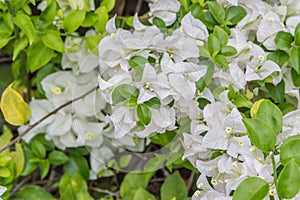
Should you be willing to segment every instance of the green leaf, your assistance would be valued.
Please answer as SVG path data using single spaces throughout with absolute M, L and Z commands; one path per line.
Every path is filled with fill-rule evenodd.
M 31 110 L 28 104 L 24 101 L 22 97 L 17 91 L 12 88 L 12 84 L 11 83 L 4 91 L 1 98 L 0 107 L 6 121 L 11 124 L 17 126 L 23 125 L 28 121 L 30 120 L 31 116 Z
M 122 156 L 119 160 L 119 164 L 121 168 L 125 168 L 126 167 L 130 164 L 132 157 L 133 156 L 129 154 L 127 155 Z
M 224 23 L 225 15 L 225 11 L 223 7 L 219 4 L 216 2 L 212 1 L 208 1 L 207 4 L 211 13 L 216 21 L 220 24 L 223 24 Z
M 294 38 L 294 43 L 296 46 L 300 46 L 300 24 L 299 22 L 295 29 Z
M 112 97 L 113 105 L 115 105 L 126 100 L 131 98 L 135 99 L 137 98 L 139 94 L 139 90 L 135 87 L 131 85 L 127 84 L 123 84 L 121 85 L 120 85 L 115 88 L 114 89 L 112 93 Z
M 94 24 L 98 19 L 98 15 L 96 13 L 88 12 L 87 11 L 84 21 L 82 22 L 82 26 L 85 27 L 89 27 L 93 25 L 94 25 Z
M 273 100 L 275 100 L 277 102 L 282 103 L 284 102 L 285 90 L 285 83 L 283 80 L 275 86 L 274 84 L 270 83 L 266 83 L 265 86 Z
M 161 19 L 157 17 L 154 17 L 152 23 L 156 26 L 161 29 L 166 29 L 166 25 L 164 21 Z
M 155 157 L 150 159 L 145 165 L 144 168 L 144 172 L 154 172 L 158 170 L 163 166 L 167 156 L 163 154 L 159 156 L 157 156 Z
M 214 62 L 222 67 L 224 67 L 226 69 L 230 68 L 229 67 L 227 59 L 224 55 L 218 54 L 217 56 L 213 58 L 213 60 Z
M 153 173 L 142 173 L 137 171 L 133 171 L 125 175 L 125 176 L 121 184 L 120 191 L 121 196 L 125 196 L 126 194 L 132 190 L 142 188 L 146 188 L 151 177 L 152 177 Z
M 77 30 L 83 22 L 85 18 L 85 11 L 81 10 L 73 10 L 65 17 L 64 21 L 64 25 L 65 29 L 69 32 L 73 32 Z
M 202 21 L 206 26 L 209 30 L 213 30 L 215 25 L 217 25 L 217 21 L 214 19 L 213 15 L 209 12 L 206 11 L 208 10 L 203 10 L 203 8 L 197 3 L 192 5 L 190 9 L 193 16 L 198 19 Z
M 209 61 L 204 61 L 206 62 L 200 62 L 200 66 L 201 65 L 203 64 L 207 66 L 207 70 L 205 75 L 204 76 L 200 78 L 200 80 L 196 82 L 197 89 L 201 92 L 205 89 L 205 87 L 209 85 L 211 83 L 213 75 L 214 75 L 214 65 L 213 63 Z
M 283 50 L 287 50 L 291 47 L 291 43 L 293 40 L 293 36 L 292 34 L 288 32 L 281 31 L 279 32 L 278 32 L 276 36 L 274 41 L 276 45 L 278 48 L 279 49 Z
M 98 46 L 102 38 L 100 36 L 96 35 L 92 35 L 85 39 L 87 47 L 91 50 L 89 51 L 91 51 L 96 54 L 98 54 Z
M 218 38 L 212 34 L 210 34 L 208 38 L 208 44 L 207 42 L 208 47 L 208 50 L 213 57 L 219 52 L 221 47 L 220 42 Z
M 41 187 L 34 185 L 30 185 L 32 186 L 26 186 L 21 188 L 19 191 L 9 198 L 9 199 L 14 200 L 28 200 L 32 199 L 39 200 L 55 200 L 55 199 L 51 194 L 47 192 L 43 189 Z
M 233 56 L 237 54 L 237 50 L 232 46 L 225 46 L 221 47 L 220 53 L 225 56 Z
M 211 56 L 209 50 L 208 52 L 208 47 L 204 46 L 199 46 L 200 54 L 200 56 L 207 58 L 210 58 Z
M 107 12 L 110 12 L 115 6 L 115 0 L 103 0 L 100 5 L 100 6 L 104 6 L 106 8 Z
M 48 4 L 49 0 L 47 3 L 47 8 L 42 12 L 40 16 L 42 20 L 46 22 L 48 24 L 52 24 L 54 19 L 56 15 L 57 10 L 57 6 L 56 1 L 54 1 L 52 0 L 50 4 Z
M 287 137 L 289 138 L 285 140 L 284 141 L 280 149 L 280 160 L 283 165 L 287 165 L 287 164 L 290 160 L 294 159 L 296 163 L 300 166 L 300 138 L 299 134 L 294 136 Z
M 141 81 L 141 79 L 142 77 L 145 64 L 148 62 L 147 59 L 141 56 L 133 56 L 129 61 L 128 59 L 128 63 L 130 67 L 134 70 L 137 75 L 137 81 Z
M 276 144 L 276 135 L 273 129 L 266 123 L 260 119 L 254 118 L 256 119 L 247 119 L 245 118 L 242 120 L 245 125 L 247 130 L 247 134 L 248 134 L 252 144 L 253 144 L 258 148 L 265 153 L 268 153 L 273 150 Z
M 295 86 L 298 87 L 300 86 L 300 75 L 298 74 L 297 73 L 292 67 L 291 72 L 291 74 L 292 80 Z
M 4 33 L 0 33 L 0 49 L 7 45 L 9 42 L 11 38 L 12 37 L 8 34 Z
M 252 102 L 247 99 L 247 98 L 242 95 L 237 93 L 232 100 L 232 102 L 235 106 L 240 107 L 245 107 L 250 109 L 252 106 Z
M 43 34 L 42 39 L 43 42 L 47 47 L 57 51 L 61 53 L 65 52 L 64 51 L 64 43 L 58 31 L 50 30 L 45 30 L 47 31 Z
M 13 160 L 12 159 L 12 157 L 10 156 L 4 155 L 0 155 L 0 166 L 4 167 L 5 166 L 9 163 L 9 161 Z
M 28 66 L 30 71 L 33 72 L 34 72 L 39 69 L 50 61 L 54 54 L 53 50 L 47 47 L 40 41 L 41 42 L 38 42 L 29 47 L 27 54 L 27 66 Z
M 228 22 L 226 23 L 230 22 L 229 25 L 235 25 L 240 21 L 247 15 L 247 11 L 241 6 L 231 6 L 226 9 L 225 21 Z
M 53 151 L 49 154 L 48 158 L 51 164 L 57 165 L 61 165 L 64 164 L 69 161 L 69 157 L 64 153 L 60 151 L 55 150 Z
M 132 190 L 125 194 L 127 195 L 123 196 L 122 200 L 156 200 L 156 198 L 151 194 L 144 189 L 140 187 L 140 188 Z
M 294 159 L 291 159 L 283 169 L 280 174 L 278 178 L 277 190 L 278 194 L 279 197 L 287 199 L 290 199 L 297 195 L 300 189 L 300 173 L 299 168 Z
M 11 173 L 8 168 L 4 167 L 0 167 L 0 177 L 4 177 L 5 178 L 10 176 L 11 174 Z
M 253 118 L 255 118 L 259 119 L 263 121 L 271 127 L 274 131 L 277 136 L 281 131 L 283 122 L 282 115 L 282 114 L 279 108 L 269 100 L 263 100 L 259 105 L 258 109 L 256 113 Z
M 221 46 L 225 46 L 227 44 L 228 40 L 228 36 L 226 32 L 219 26 L 215 26 L 214 30 L 213 35 L 217 37 L 220 42 Z
M 233 200 L 263 200 L 264 198 L 268 193 L 269 189 L 269 184 L 264 180 L 258 177 L 250 177 L 248 178 L 247 178 L 240 183 L 235 191 L 233 196 Z
M 40 166 L 40 171 L 41 169 L 40 176 L 41 180 L 45 178 L 46 177 L 48 173 L 50 168 L 50 164 L 49 160 L 41 160 L 40 164 L 39 162 Z
M 23 170 L 21 175 L 24 176 L 26 176 L 30 174 L 38 167 L 38 163 L 32 162 L 30 161 L 35 158 L 35 155 L 32 150 L 27 149 L 29 148 L 24 148 L 25 162 L 24 170 Z
M 168 145 L 172 140 L 175 137 L 176 133 L 175 131 L 166 131 L 166 132 L 162 134 L 158 133 L 151 136 L 150 138 L 153 143 L 158 144 L 164 146 Z
M 277 51 L 270 52 L 267 57 L 268 60 L 272 60 L 273 61 L 279 65 L 281 67 L 287 64 L 289 60 L 289 56 L 288 53 L 285 52 L 280 50 L 275 50 Z
M 5 125 L 4 125 L 2 129 L 2 134 L 0 136 L 0 148 L 4 147 L 6 144 L 10 142 L 10 141 L 13 137 L 12 131 Z M 9 150 L 10 149 L 7 149 L 1 153 L 4 155 L 6 155 L 7 152 L 8 154 Z
M 50 4 L 48 4 L 49 0 L 47 3 L 47 8 L 41 13 L 40 18 L 48 24 L 52 24 L 55 18 L 57 11 L 57 5 L 56 1 L 52 0 Z
M 147 105 L 145 104 L 139 104 L 137 108 L 137 115 L 139 119 L 142 124 L 147 125 L 151 122 L 152 115 L 151 111 Z
M 167 178 L 164 182 L 161 188 L 161 200 L 169 200 L 174 199 L 183 200 L 187 198 L 187 190 L 186 185 L 179 173 L 177 170 L 176 172 L 169 176 Z
M 46 154 L 46 150 L 42 143 L 37 140 L 34 140 L 32 144 L 32 149 L 36 156 L 41 159 L 45 158 Z
M 156 97 L 154 97 L 149 100 L 144 102 L 144 104 L 148 106 L 150 108 L 156 109 L 160 109 L 161 103 L 160 99 Z
M 15 177 L 19 177 L 23 171 L 25 166 L 25 159 L 23 149 L 21 144 L 20 143 L 16 143 L 15 146 L 15 151 L 11 152 L 10 153 L 11 158 L 12 158 L 11 162 L 14 163 L 15 169 Z
M 296 74 L 300 74 L 300 47 L 292 47 L 290 54 L 290 61 L 292 65 L 293 69 L 296 69 L 294 70 L 298 73 Z
M 98 32 L 103 33 L 105 32 L 106 24 L 109 18 L 108 12 L 104 6 L 100 6 L 100 7 L 96 9 L 95 13 L 98 15 L 98 19 L 94 25 L 94 27 Z
M 19 53 L 21 51 L 28 45 L 28 41 L 27 37 L 24 36 L 20 38 L 15 41 L 14 46 L 13 56 L 13 60 L 15 60 Z
M 19 13 L 13 20 L 14 24 L 18 26 L 25 34 L 28 38 L 29 39 L 29 43 L 32 44 L 34 40 L 34 26 L 29 16 Z
M 70 160 L 64 165 L 64 169 L 66 173 L 70 176 L 72 176 L 76 173 L 80 174 L 86 181 L 89 180 L 89 166 L 87 160 L 83 157 L 79 155 L 73 154 L 74 153 L 70 154 Z

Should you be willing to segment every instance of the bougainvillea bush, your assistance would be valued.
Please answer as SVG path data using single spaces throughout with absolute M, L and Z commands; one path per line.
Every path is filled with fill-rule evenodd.
M 300 113 L 299 109 L 300 63 L 300 3 L 296 0 L 251 1 L 237 0 L 172 0 L 136 1 L 135 14 L 123 13 L 127 1 L 49 0 L 5 0 L 0 2 L 0 31 L 2 94 L 1 100 L 0 171 L 0 191 L 3 199 L 112 199 L 211 200 L 232 199 L 236 200 L 283 199 L 300 199 L 300 194 Z M 141 13 L 141 7 L 146 7 L 147 13 Z

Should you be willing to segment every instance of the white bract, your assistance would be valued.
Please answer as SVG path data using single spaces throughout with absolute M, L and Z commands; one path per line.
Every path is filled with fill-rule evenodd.
M 179 141 L 184 145 L 183 159 L 187 159 L 201 174 L 197 182 L 197 189 L 192 198 L 193 200 L 214 199 L 223 200 L 232 199 L 232 193 L 243 180 L 250 176 L 258 176 L 271 184 L 273 180 L 272 156 L 264 153 L 252 144 L 242 119 L 249 116 L 250 109 L 254 102 L 261 98 L 271 98 L 282 107 L 282 102 L 276 98 L 277 87 L 271 94 L 265 86 L 276 87 L 284 80 L 284 97 L 294 110 L 290 112 L 284 113 L 282 129 L 278 135 L 276 148 L 280 148 L 284 139 L 300 133 L 299 89 L 292 79 L 291 67 L 285 63 L 281 67 L 280 60 L 270 56 L 273 52 L 288 53 L 278 49 L 275 43 L 275 37 L 279 31 L 289 32 L 293 35 L 299 21 L 300 8 L 298 0 L 282 0 L 280 5 L 272 5 L 260 0 L 249 1 L 245 0 L 217 0 L 227 13 L 230 6 L 241 6 L 248 14 L 235 25 L 225 19 L 223 24 L 219 24 L 219 43 L 213 43 L 207 39 L 218 30 L 205 25 L 215 13 L 207 18 L 203 17 L 207 7 L 203 8 L 203 16 L 199 17 L 191 11 L 185 11 L 178 0 L 155 0 L 150 3 L 148 25 L 141 22 L 136 14 L 133 20 L 133 26 L 129 31 L 116 26 L 116 15 L 106 23 L 106 32 L 98 46 L 99 55 L 95 55 L 87 46 L 84 39 L 67 37 L 65 41 L 67 50 L 62 59 L 62 71 L 55 72 L 47 76 L 41 83 L 47 99 L 31 101 L 31 105 L 33 116 L 30 125 L 62 104 L 75 98 L 98 85 L 99 89 L 53 115 L 28 134 L 25 139 L 29 141 L 35 135 L 45 131 L 47 139 L 52 140 L 59 149 L 83 146 L 90 150 L 91 179 L 96 179 L 98 172 L 106 174 L 107 164 L 115 154 L 128 150 L 142 152 L 154 134 L 163 134 L 167 131 L 177 131 L 177 135 L 183 133 L 183 141 Z M 79 1 L 68 6 L 65 1 L 57 1 L 66 13 L 69 7 L 83 9 Z M 89 30 L 84 37 L 88 37 L 98 33 Z M 280 166 L 279 155 L 275 155 L 276 166 Z M 236 50 L 236 54 L 229 52 L 227 56 L 225 49 Z M 276 189 L 271 185 L 271 196 Z M 159 28 L 161 20 L 166 24 Z M 227 36 L 222 35 L 224 31 Z M 24 126 L 19 130 L 24 130 Z

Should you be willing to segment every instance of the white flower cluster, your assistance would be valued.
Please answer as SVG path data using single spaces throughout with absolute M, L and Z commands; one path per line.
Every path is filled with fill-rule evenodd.
M 137 150 L 143 150 L 138 140 L 150 137 L 154 133 L 161 133 L 178 128 L 179 121 L 184 118 L 190 118 L 190 133 L 184 133 L 184 142 L 185 152 L 183 157 L 189 160 L 201 173 L 193 199 L 231 199 L 232 193 L 243 179 L 249 176 L 258 176 L 267 181 L 273 182 L 271 158 L 252 145 L 246 133 L 246 129 L 242 121 L 243 114 L 229 96 L 231 91 L 244 93 L 251 82 L 262 82 L 267 79 L 275 86 L 284 80 L 286 96 L 292 97 L 290 101 L 298 108 L 299 100 L 299 88 L 294 85 L 291 78 L 291 67 L 286 65 L 280 66 L 267 58 L 270 53 L 277 49 L 274 40 L 279 31 L 290 32 L 293 36 L 296 25 L 300 22 L 300 5 L 297 0 L 281 0 L 279 5 L 272 5 L 260 0 L 249 1 L 243 0 L 219 0 L 218 3 L 224 7 L 231 5 L 240 5 L 247 11 L 247 15 L 228 31 L 231 32 L 227 45 L 235 48 L 237 52 L 234 56 L 227 56 L 228 69 L 215 64 L 212 68 L 204 62 L 206 58 L 200 56 L 202 47 L 207 45 L 210 32 L 203 22 L 189 13 L 182 17 L 180 25 L 172 30 L 160 28 L 154 25 L 157 18 L 163 20 L 166 26 L 171 26 L 176 22 L 180 6 L 178 0 L 157 0 L 150 4 L 150 25 L 143 25 L 135 15 L 132 30 L 116 28 L 115 17 L 108 21 L 106 28 L 109 35 L 103 38 L 99 45 L 99 57 L 95 56 L 86 46 L 83 39 L 66 38 L 66 48 L 75 44 L 80 46 L 80 50 L 75 53 L 67 53 L 63 55 L 62 67 L 65 71 L 56 72 L 46 77 L 41 83 L 48 100 L 32 100 L 31 105 L 33 113 L 31 124 L 62 104 L 84 93 L 99 83 L 99 90 L 72 104 L 72 108 L 65 108 L 45 121 L 24 139 L 28 140 L 37 133 L 46 132 L 46 139 L 53 140 L 58 148 L 85 146 L 91 150 L 91 167 L 94 175 L 105 168 L 104 161 L 110 159 L 113 154 L 112 147 L 125 147 Z M 300 111 L 296 110 L 284 115 L 282 133 L 278 135 L 278 145 L 284 138 L 299 133 L 300 127 L 295 119 L 300 119 Z M 213 70 L 212 80 L 203 90 L 199 90 L 197 83 Z M 276 187 L 271 187 L 270 196 L 276 194 Z M 250 93 L 257 97 L 259 92 L 257 88 Z M 201 107 L 198 101 L 204 99 L 207 104 Z M 275 158 L 278 163 L 280 158 L 276 154 Z M 93 32 L 88 32 L 87 36 L 93 35 Z
M 181 26 L 172 31 L 162 30 L 154 25 L 147 26 L 142 24 L 135 15 L 133 26 L 133 30 L 116 29 L 114 18 L 107 23 L 107 30 L 110 35 L 103 39 L 99 45 L 100 68 L 99 83 L 101 93 L 106 102 L 112 105 L 112 113 L 108 118 L 115 126 L 115 138 L 121 138 L 129 134 L 144 138 L 150 136 L 153 132 L 160 133 L 174 129 L 180 119 L 187 116 L 191 121 L 191 133 L 184 133 L 184 140 L 185 152 L 183 158 L 187 158 L 201 173 L 197 183 L 198 189 L 192 199 L 231 199 L 232 193 L 243 179 L 250 176 L 258 176 L 269 182 L 273 181 L 273 172 L 270 154 L 266 156 L 251 143 L 242 120 L 242 114 L 234 103 L 228 97 L 229 89 L 219 93 L 212 92 L 216 88 L 226 88 L 233 87 L 233 90 L 246 92 L 247 84 L 256 81 L 270 80 L 273 85 L 279 84 L 282 80 L 286 83 L 285 88 L 286 94 L 295 98 L 299 103 L 299 89 L 294 85 L 290 76 L 291 67 L 286 65 L 280 66 L 272 60 L 267 59 L 270 52 L 277 49 L 274 40 L 279 30 L 294 34 L 295 27 L 300 21 L 298 5 L 297 1 L 281 1 L 280 5 L 273 6 L 261 0 L 256 0 L 250 3 L 244 0 L 238 1 L 217 1 L 225 7 L 229 5 L 240 5 L 247 11 L 247 15 L 234 27 L 230 29 L 231 34 L 227 44 L 237 49 L 237 54 L 228 58 L 228 69 L 215 65 L 212 83 L 202 91 L 197 90 L 196 84 L 208 71 L 208 66 L 201 63 L 199 47 L 207 44 L 209 32 L 203 22 L 193 17 L 191 13 L 186 14 L 181 21 Z M 154 23 L 154 17 L 160 17 L 168 27 L 176 21 L 176 14 L 179 10 L 179 2 L 175 0 L 160 0 L 150 5 L 150 22 Z M 284 125 L 282 133 L 277 136 L 279 146 L 284 138 L 296 134 L 300 131 L 295 119 L 300 117 L 298 110 L 288 113 L 283 120 Z M 142 123 L 138 113 L 138 106 L 144 104 L 148 105 L 152 98 L 158 99 L 160 103 L 158 108 L 149 107 L 152 117 L 149 124 Z M 131 92 L 125 90 L 117 93 L 125 99 L 115 102 L 114 92 L 126 85 L 133 86 L 134 91 L 127 97 L 121 93 Z M 208 104 L 201 110 L 196 102 L 199 98 L 207 100 Z M 268 194 L 272 195 L 276 194 L 276 187 L 272 186 Z M 275 155 L 275 159 L 279 164 L 279 155 Z M 258 95 L 258 90 L 253 90 L 254 96 Z M 257 41 L 250 40 L 254 36 Z
M 111 123 L 105 119 L 105 115 L 111 111 L 101 96 L 101 91 L 98 89 L 83 98 L 60 110 L 55 114 L 48 118 L 27 134 L 24 138 L 25 141 L 29 142 L 31 138 L 40 133 L 45 133 L 46 139 L 53 141 L 56 147 L 63 150 L 67 148 L 85 146 L 90 152 L 91 173 L 90 178 L 96 178 L 97 173 L 102 170 L 106 169 L 106 165 L 109 160 L 113 158 L 115 150 L 120 150 L 125 148 L 131 148 L 134 150 L 141 150 L 143 147 L 139 141 L 129 135 L 118 140 L 114 139 L 113 135 L 114 128 Z M 41 83 L 47 99 L 33 99 L 30 104 L 32 111 L 32 117 L 29 124 L 33 124 L 60 106 L 85 93 L 98 85 L 97 75 L 99 74 L 99 64 L 98 57 L 89 50 L 85 43 L 84 39 L 69 37 L 66 38 L 65 47 L 70 49 L 75 46 L 80 49 L 74 53 L 64 53 L 62 60 L 62 67 L 65 71 L 58 71 L 51 74 L 44 78 Z M 19 132 L 23 131 L 29 126 L 21 126 Z M 94 35 L 94 32 L 87 32 L 86 37 Z

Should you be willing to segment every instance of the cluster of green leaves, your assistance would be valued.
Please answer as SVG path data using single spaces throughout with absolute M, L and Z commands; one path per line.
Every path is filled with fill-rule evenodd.
M 252 144 L 263 152 L 264 152 L 266 156 L 271 156 L 273 167 L 274 181 L 279 197 L 290 199 L 297 195 L 300 190 L 300 184 L 298 184 L 300 180 L 299 150 L 300 146 L 300 139 L 299 135 L 292 136 L 284 140 L 279 150 L 277 146 L 277 135 L 281 132 L 282 126 L 282 114 L 279 108 L 269 100 L 262 99 L 256 102 L 255 102 L 250 111 L 251 118 L 244 118 L 242 122 L 246 125 L 247 132 Z M 239 185 L 234 193 L 233 199 L 263 199 L 268 193 L 270 187 L 268 182 L 258 177 L 248 177 Z M 280 165 L 276 167 L 274 155 L 280 153 Z
M 16 144 L 15 146 L 15 150 L 11 151 L 7 149 L 0 154 L 0 179 L 1 185 L 5 185 L 10 191 L 12 189 L 16 180 L 21 174 L 24 168 L 25 162 L 25 160 L 23 152 L 23 148 L 21 144 Z M 0 137 L 0 147 L 2 147 L 9 143 L 13 136 L 12 132 L 8 127 L 4 126 L 2 131 L 2 135 Z M 9 197 L 9 195 L 7 192 L 1 197 L 5 198 Z

